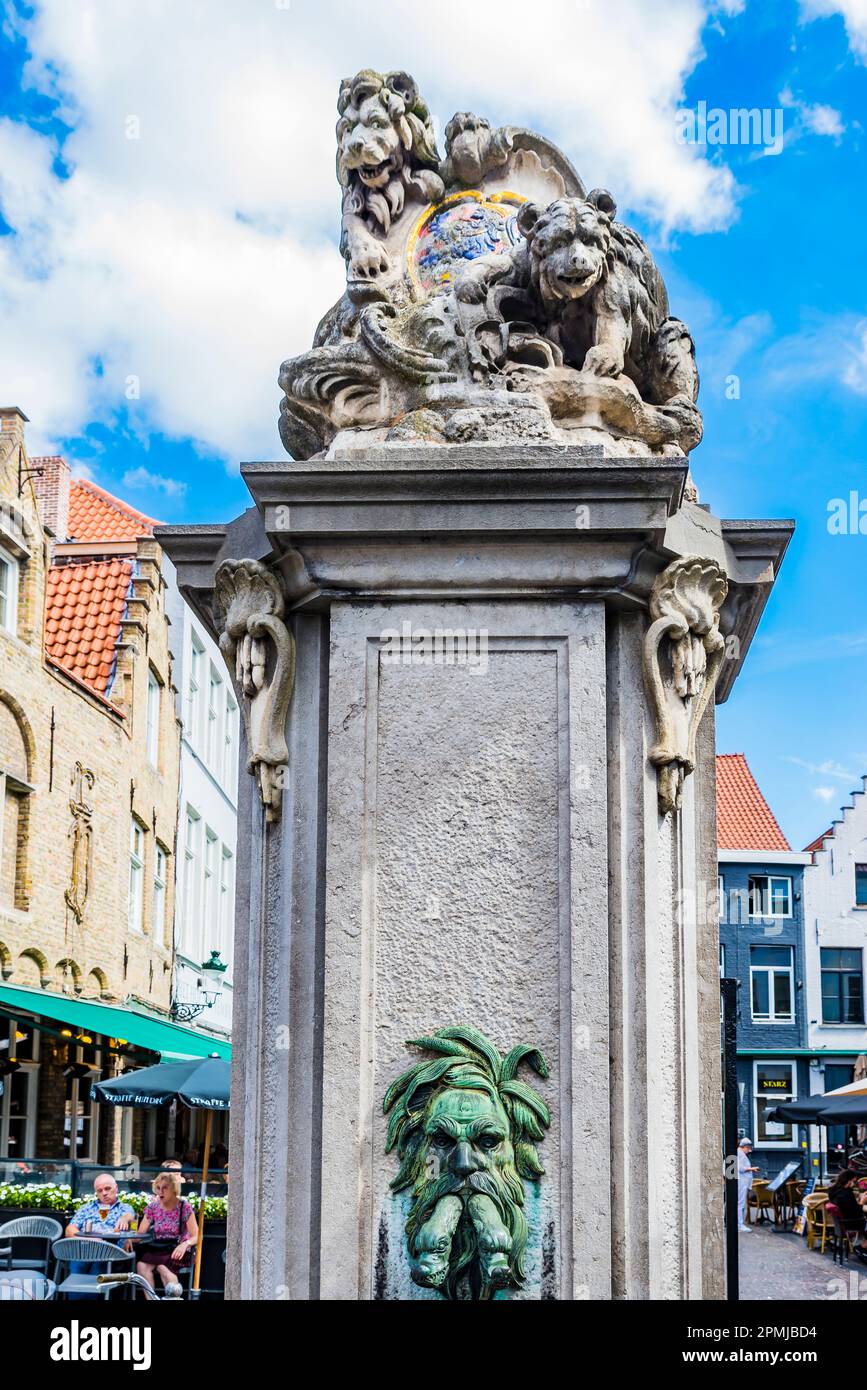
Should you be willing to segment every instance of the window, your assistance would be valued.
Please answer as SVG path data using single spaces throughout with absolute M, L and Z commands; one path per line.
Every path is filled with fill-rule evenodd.
M 226 702 L 222 778 L 224 788 L 234 797 L 237 755 L 236 738 L 237 704 L 227 689 Z
M 204 960 L 209 951 L 217 945 L 214 939 L 219 932 L 218 905 L 218 864 L 217 860 L 219 845 L 216 835 L 207 827 L 205 837 L 204 874 L 204 908 L 201 932 L 197 949 L 197 964 Z
M 223 682 L 215 668 L 212 664 L 209 669 L 208 704 L 208 725 L 206 742 L 207 762 L 212 769 L 219 772 L 221 767 L 220 760 L 222 749 L 222 709 L 223 705 L 222 690 Z
M 792 916 L 792 878 L 765 875 L 755 876 L 750 875 L 749 883 L 750 918 L 787 918 Z
M 152 935 L 154 940 L 161 944 L 165 944 L 166 896 L 166 880 L 167 858 L 166 851 L 160 846 L 156 844 L 154 856 L 153 896 L 152 905 Z
M 720 942 L 719 951 L 719 969 L 721 978 L 725 978 L 726 954 L 726 947 Z
M 0 548 L 0 627 L 13 635 L 17 632 L 18 586 L 18 561 L 8 552 Z
M 776 1061 L 767 1063 L 756 1061 L 754 1065 L 754 1124 L 755 1142 L 758 1147 L 797 1147 L 796 1126 L 767 1118 L 769 1113 L 779 1105 L 797 1099 L 796 1066 L 794 1062 Z
M 822 1023 L 860 1024 L 864 1022 L 862 955 L 860 948 L 820 948 L 822 1003 Z
M 200 712 L 202 677 L 204 662 L 204 646 L 193 631 L 191 638 L 190 668 L 187 689 L 186 733 L 190 741 L 195 744 L 201 736 L 200 726 L 201 722 Z
M 141 933 L 143 929 L 143 897 L 144 875 L 145 832 L 139 823 L 133 818 L 130 830 L 128 913 L 128 925 L 130 931 Z
M 233 911 L 234 903 L 233 880 L 233 854 L 224 847 L 222 851 L 220 871 L 220 888 L 219 933 L 218 940 L 215 944 L 225 958 L 230 957 L 233 934 Z
M 98 1105 L 92 1091 L 92 1084 L 99 1080 L 101 1067 L 101 1051 L 97 1048 L 77 1046 L 68 1049 L 71 1061 L 74 1053 L 74 1070 L 69 1068 L 70 1073 L 66 1079 L 66 1093 L 64 1127 L 64 1148 L 66 1157 L 83 1161 L 96 1161 L 98 1130 Z
M 159 768 L 159 740 L 161 693 L 160 684 L 153 670 L 149 668 L 148 673 L 147 704 L 147 754 L 150 765 L 154 768 Z
M 867 908 L 867 864 L 855 864 L 855 886 L 856 890 L 855 903 L 856 907 L 863 908 Z
M 0 1061 L 16 1060 L 20 1067 L 5 1077 L 4 1091 L 0 1096 L 0 1158 L 17 1159 L 34 1154 L 36 1150 L 35 1130 L 36 1122 L 39 1049 L 39 1035 L 28 1019 L 10 1020 L 3 1018 L 0 1022 Z
M 198 813 L 188 806 L 186 816 L 184 851 L 184 939 L 182 950 L 186 955 L 192 951 L 191 943 L 195 941 L 199 931 L 200 897 L 199 873 L 201 822 Z
M 717 892 L 718 905 L 717 908 L 717 913 L 719 921 L 725 921 L 725 885 L 723 875 L 718 875 Z
M 790 1022 L 794 1020 L 793 1001 L 793 971 L 792 948 L 772 946 L 751 946 L 750 951 L 751 1000 L 752 1020 L 758 1022 Z

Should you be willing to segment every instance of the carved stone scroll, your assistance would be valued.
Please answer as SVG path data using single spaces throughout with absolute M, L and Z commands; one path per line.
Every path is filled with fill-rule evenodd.
M 85 799 L 85 792 L 93 789 L 96 775 L 77 760 L 70 776 L 70 782 L 75 791 L 69 801 L 69 808 L 72 819 L 68 834 L 71 850 L 70 880 L 64 894 L 65 902 L 79 925 L 83 920 L 91 886 L 93 855 L 93 830 L 91 822 L 94 807 Z
M 659 812 L 666 814 L 680 806 L 685 777 L 694 770 L 696 733 L 715 688 L 725 654 L 725 642 L 719 631 L 719 614 L 728 590 L 727 581 L 716 561 L 690 555 L 674 561 L 656 579 L 650 597 L 651 623 L 644 640 L 644 677 L 655 725 L 655 742 L 648 756 L 658 770 Z
M 220 649 L 234 673 L 244 715 L 248 744 L 247 770 L 256 777 L 268 822 L 279 818 L 282 788 L 288 764 L 285 724 L 294 685 L 295 663 L 295 642 L 284 621 L 285 600 L 279 576 L 255 559 L 223 561 L 215 576 L 215 597 L 224 617 L 224 629 L 220 638 Z

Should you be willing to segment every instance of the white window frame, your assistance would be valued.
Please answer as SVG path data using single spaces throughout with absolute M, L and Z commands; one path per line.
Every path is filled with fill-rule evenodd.
M 0 1159 L 12 1162 L 25 1156 L 32 1157 L 36 1152 L 36 1127 L 39 1101 L 38 1086 L 40 1066 L 39 1046 L 40 1034 L 33 1026 L 29 1019 L 0 1019 L 0 1036 L 9 1043 L 0 1050 L 0 1061 L 15 1055 L 15 1033 L 20 1027 L 31 1030 L 33 1041 L 33 1058 L 21 1060 L 17 1077 L 26 1079 L 27 1093 L 23 1149 L 19 1152 L 9 1153 L 9 1139 L 12 1090 L 9 1077 L 0 1100 Z
M 72 1142 L 74 1132 L 77 1139 L 77 1109 L 79 1088 L 85 1077 L 73 1077 L 71 1081 L 70 1104 L 70 1139 L 68 1159 L 86 1163 L 95 1163 L 98 1150 L 99 1128 L 99 1113 L 100 1107 L 91 1089 L 88 1108 L 88 1150 L 78 1155 Z M 88 1065 L 91 1082 L 95 1079 L 99 1079 L 102 1068 L 102 1050 L 98 1047 L 95 1054 L 96 1060 Z M 74 1049 L 76 1062 L 84 1062 L 84 1047 L 78 1044 Z
M 145 829 L 135 817 L 131 817 L 130 826 L 128 900 L 128 930 L 137 935 L 144 935 L 144 884 L 146 853 Z
M 798 1123 L 791 1123 L 792 1139 L 777 1141 L 759 1138 L 759 1101 L 771 1101 L 773 1096 L 758 1091 L 758 1068 L 767 1066 L 789 1067 L 791 1076 L 791 1091 L 780 1097 L 780 1104 L 798 1101 L 798 1077 L 796 1060 L 784 1058 L 768 1058 L 753 1060 L 753 1133 L 755 1137 L 755 1147 L 763 1149 L 799 1149 Z
M 751 874 L 748 878 L 748 892 L 750 904 L 750 920 L 756 921 L 771 920 L 790 920 L 793 915 L 793 883 L 791 875 Z M 757 913 L 753 911 L 753 897 L 751 885 L 757 880 L 765 880 L 767 884 L 767 894 L 766 899 L 769 911 Z M 770 910 L 773 902 L 773 887 L 775 883 L 787 883 L 788 912 L 775 912 Z
M 0 546 L 0 562 L 5 566 L 8 577 L 8 587 L 0 589 L 0 599 L 2 599 L 2 611 L 0 611 L 0 628 L 13 636 L 17 636 L 18 626 L 18 613 L 20 584 L 19 579 L 20 563 L 16 556 Z
M 152 921 L 151 930 L 154 941 L 165 946 L 167 877 L 168 853 L 159 843 L 155 841 L 152 889 Z
M 751 945 L 750 950 L 749 979 L 751 1021 L 755 1023 L 773 1025 L 793 1025 L 796 1021 L 795 976 L 794 948 L 790 945 L 772 945 L 767 947 L 760 943 L 753 943 L 759 949 L 771 949 L 788 952 L 789 963 L 788 968 L 774 965 L 753 965 Z M 771 976 L 788 972 L 790 987 L 791 1014 L 778 1016 L 775 1012 L 773 982 L 771 978 L 768 982 L 769 1016 L 757 1015 L 754 1010 L 753 991 L 753 976 L 762 973 Z
M 186 730 L 187 738 L 194 747 L 198 748 L 201 737 L 202 672 L 204 668 L 206 651 L 204 644 L 192 628 L 190 634 L 190 657 L 187 687 L 187 707 Z
M 224 682 L 213 662 L 209 662 L 208 671 L 207 730 L 205 741 L 205 757 L 210 768 L 218 777 L 221 772 L 221 758 L 223 739 Z
M 196 966 L 200 965 L 209 954 L 210 950 L 217 947 L 217 942 L 212 939 L 219 934 L 219 863 L 220 841 L 215 832 L 209 827 L 205 826 L 202 860 L 203 874 L 203 911 L 201 915 L 201 930 L 198 940 Z
M 159 748 L 162 694 L 161 684 L 153 668 L 149 666 L 148 671 L 146 724 L 146 734 L 147 756 L 150 765 L 154 770 L 159 770 Z
M 180 946 L 182 953 L 192 958 L 195 954 L 196 942 L 200 934 L 201 900 L 202 818 L 194 807 L 188 804 L 186 808 L 184 846 L 183 913 L 183 934 Z
M 237 749 L 237 732 L 238 706 L 227 684 L 226 693 L 225 722 L 224 727 L 221 780 L 224 788 L 234 800 L 236 779 Z
M 224 844 L 221 848 L 220 867 L 219 919 L 218 948 L 224 960 L 229 963 L 231 955 L 231 945 L 233 937 L 234 881 L 234 854 Z

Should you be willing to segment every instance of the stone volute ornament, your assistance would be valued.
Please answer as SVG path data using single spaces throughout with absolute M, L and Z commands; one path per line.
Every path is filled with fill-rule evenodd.
M 282 363 L 280 433 L 286 450 L 299 460 L 379 443 L 553 442 L 600 445 L 606 455 L 685 455 L 702 438 L 694 348 L 687 326 L 670 315 L 665 284 L 644 241 L 616 218 L 615 199 L 603 188 L 588 192 L 567 158 L 548 139 L 514 126 L 494 130 L 484 117 L 460 111 L 446 125 L 444 158 L 437 149 L 431 115 L 415 81 L 408 73 L 364 70 L 342 83 L 338 100 L 337 173 L 342 192 L 341 249 L 346 262 L 346 293 L 320 322 L 311 351 Z
M 289 759 L 284 727 L 294 686 L 295 664 L 295 642 L 284 621 L 285 601 L 279 577 L 256 559 L 224 560 L 215 576 L 215 597 L 225 622 L 218 645 L 234 676 L 244 716 L 248 745 L 247 770 L 256 777 L 267 821 L 279 819 L 282 790 Z
M 644 640 L 644 676 L 655 728 L 655 742 L 648 756 L 658 770 L 658 792 L 660 813 L 667 814 L 680 806 L 684 779 L 695 767 L 695 739 L 702 718 L 715 689 L 725 655 L 725 641 L 719 630 L 719 614 L 728 590 L 727 581 L 716 561 L 689 555 L 673 562 L 655 579 L 649 604 L 651 623 Z
M 540 1050 L 521 1044 L 503 1056 L 481 1032 L 468 1025 L 446 1027 L 407 1044 L 436 1054 L 434 1060 L 421 1060 L 396 1079 L 386 1093 L 382 1107 L 389 1118 L 386 1152 L 396 1148 L 402 1165 L 390 1186 L 397 1192 L 410 1189 L 412 1198 L 406 1228 L 411 1277 L 419 1285 L 436 1289 L 449 1300 L 488 1300 L 499 1290 L 520 1288 L 524 1281 L 528 1227 L 524 1212 L 524 1180 L 535 1182 L 544 1172 L 535 1147 L 550 1124 L 549 1108 L 536 1091 L 516 1076 L 522 1062 L 543 1079 L 550 1073 Z

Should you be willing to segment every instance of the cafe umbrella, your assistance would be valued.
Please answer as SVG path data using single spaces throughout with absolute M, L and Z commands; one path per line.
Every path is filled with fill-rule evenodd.
M 203 1162 L 198 1215 L 198 1234 L 192 1288 L 199 1290 L 208 1170 L 211 1143 L 213 1111 L 228 1111 L 230 1092 L 230 1063 L 214 1052 L 207 1057 L 163 1063 L 129 1072 L 107 1081 L 97 1083 L 91 1088 L 99 1101 L 117 1106 L 148 1107 L 168 1106 L 177 1100 L 189 1108 L 206 1110 Z

